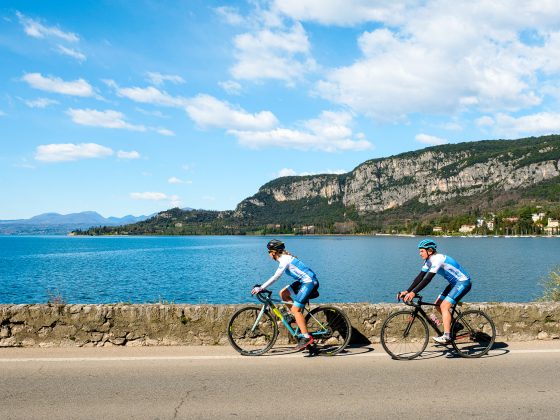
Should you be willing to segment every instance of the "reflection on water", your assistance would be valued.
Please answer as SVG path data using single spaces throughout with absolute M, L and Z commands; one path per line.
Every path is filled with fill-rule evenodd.
M 179 303 L 238 303 L 251 301 L 250 290 L 254 284 L 263 282 L 276 270 L 276 263 L 268 257 L 265 246 L 270 237 L 72 237 L 0 237 L 0 303 L 45 303 L 54 293 L 70 303 L 98 303 L 119 302 L 142 303 L 165 301 Z M 284 238 L 288 249 L 308 264 L 318 275 L 321 286 L 320 302 L 393 302 L 397 291 L 406 288 L 419 271 L 422 264 L 416 246 L 419 238 L 401 237 L 289 236 Z M 541 284 L 553 268 L 560 263 L 560 239 L 556 238 L 439 238 L 439 249 L 457 259 L 473 278 L 473 287 L 466 301 L 506 301 L 521 302 L 534 300 L 542 294 Z M 422 294 L 428 299 L 434 298 L 445 286 L 445 280 L 438 275 Z M 272 288 L 277 291 L 291 280 L 285 275 Z

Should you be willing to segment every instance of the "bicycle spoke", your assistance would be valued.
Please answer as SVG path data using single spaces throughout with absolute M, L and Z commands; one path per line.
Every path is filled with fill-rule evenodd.
M 228 338 L 233 347 L 240 353 L 244 355 L 256 355 L 263 354 L 271 348 L 276 340 L 278 333 L 278 328 L 276 323 L 269 312 L 264 312 L 259 320 L 262 307 L 244 307 L 233 314 L 228 323 Z
M 317 307 L 308 313 L 306 317 L 307 328 L 309 332 L 314 338 L 317 347 L 320 352 L 324 354 L 331 355 L 338 353 L 344 349 L 350 341 L 352 329 L 351 325 L 346 315 L 340 309 L 333 307 Z
M 386 352 L 394 359 L 404 359 L 409 360 L 418 356 L 423 352 L 427 345 L 429 335 L 428 328 L 424 319 L 420 317 L 414 317 L 412 311 L 399 311 L 390 315 L 383 324 L 381 332 L 381 343 Z
M 453 332 L 453 337 L 452 345 L 460 356 L 470 358 L 480 357 L 488 352 L 491 348 L 495 340 L 496 334 L 494 323 L 484 312 L 477 310 L 469 310 L 462 313 L 455 321 L 452 328 Z

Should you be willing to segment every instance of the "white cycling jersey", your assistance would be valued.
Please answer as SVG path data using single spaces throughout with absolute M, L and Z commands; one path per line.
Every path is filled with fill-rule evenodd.
M 425 262 L 422 268 L 422 272 L 427 272 L 436 273 L 442 275 L 450 284 L 454 285 L 458 282 L 463 281 L 470 280 L 470 277 L 464 269 L 460 266 L 458 262 L 451 257 L 446 255 L 437 253 L 438 254 L 431 255 Z
M 280 278 L 283 273 L 284 273 L 303 283 L 311 283 L 316 277 L 315 273 L 301 261 L 292 255 L 282 254 L 278 259 L 279 266 L 273 276 L 268 279 L 265 283 L 261 285 L 261 289 L 265 289 L 271 285 Z

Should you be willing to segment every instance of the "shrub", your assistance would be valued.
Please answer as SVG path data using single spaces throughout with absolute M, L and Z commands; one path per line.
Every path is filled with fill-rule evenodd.
M 544 288 L 544 292 L 543 296 L 538 300 L 543 301 L 560 301 L 560 266 L 557 266 L 550 272 L 546 281 L 542 284 Z

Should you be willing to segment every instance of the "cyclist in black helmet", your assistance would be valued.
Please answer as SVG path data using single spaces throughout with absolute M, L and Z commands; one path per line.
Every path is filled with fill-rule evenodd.
M 433 340 L 441 344 L 446 344 L 450 341 L 451 321 L 451 314 L 449 309 L 468 293 L 471 288 L 471 278 L 458 262 L 451 257 L 446 255 L 437 253 L 437 246 L 436 242 L 430 239 L 423 239 L 418 245 L 419 253 L 424 262 L 421 270 L 408 289 L 399 293 L 397 298 L 402 299 L 407 302 L 414 298 L 418 292 L 424 288 L 432 279 L 437 274 L 442 275 L 449 283 L 444 290 L 438 297 L 435 302 L 437 310 L 441 313 L 444 327 L 444 334 L 440 337 L 433 337 Z
M 301 311 L 305 306 L 311 296 L 316 293 L 319 283 L 314 272 L 297 258 L 289 253 L 285 248 L 285 244 L 281 241 L 274 239 L 267 243 L 269 255 L 280 264 L 273 276 L 260 286 L 253 288 L 252 293 L 253 295 L 268 287 L 280 278 L 283 272 L 297 280 L 290 285 L 282 289 L 279 293 L 283 301 L 292 302 L 291 307 L 291 311 L 298 326 L 302 334 L 295 349 L 300 350 L 314 343 L 313 337 L 308 332 L 306 325 L 305 319 Z

